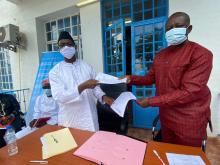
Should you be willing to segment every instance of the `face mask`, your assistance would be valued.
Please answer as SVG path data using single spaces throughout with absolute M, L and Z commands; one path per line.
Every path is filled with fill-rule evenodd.
M 75 49 L 76 48 L 72 46 L 68 47 L 70 46 L 64 46 L 64 47 L 60 49 L 60 52 L 65 58 L 70 59 L 74 56 L 76 51 Z
M 166 32 L 166 36 L 165 36 L 167 41 L 169 45 L 178 45 L 184 42 L 187 38 L 186 33 L 186 29 L 188 28 L 174 28 Z
M 47 97 L 51 97 L 52 95 L 51 89 L 44 89 L 44 93 L 45 93 Z

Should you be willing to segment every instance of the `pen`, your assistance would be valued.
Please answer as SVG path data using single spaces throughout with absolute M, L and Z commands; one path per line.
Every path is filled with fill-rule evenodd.
M 39 119 L 39 117 L 35 122 L 32 127 L 33 129 L 35 127 Z
M 164 161 L 163 161 L 159 155 L 156 150 L 153 150 L 153 152 L 161 162 L 163 164 L 161 165 L 165 165 Z
M 32 160 L 28 162 L 33 163 L 34 163 L 47 164 L 48 162 L 49 161 L 41 160 Z

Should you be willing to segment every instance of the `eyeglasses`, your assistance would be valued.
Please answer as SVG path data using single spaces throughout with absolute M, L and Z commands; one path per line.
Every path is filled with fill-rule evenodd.
M 61 43 L 57 46 L 60 48 L 64 48 L 63 47 L 67 46 L 70 47 L 75 45 L 71 43 Z

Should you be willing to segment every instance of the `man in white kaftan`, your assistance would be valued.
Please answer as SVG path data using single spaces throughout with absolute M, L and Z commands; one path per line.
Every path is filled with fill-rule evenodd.
M 51 93 L 50 84 L 48 79 L 44 79 L 42 83 L 42 87 L 44 91 L 45 92 L 41 95 L 37 97 L 34 108 L 33 119 L 30 123 L 31 128 L 32 127 L 34 126 L 37 119 L 42 118 L 49 117 L 51 118 L 47 121 L 46 121 L 39 126 L 42 126 L 46 124 L 54 125 L 58 123 L 58 115 L 59 107 L 55 100 L 53 98 Z
M 64 57 L 64 61 L 59 63 L 49 72 L 49 76 L 52 92 L 53 98 L 58 102 L 60 110 L 58 114 L 58 124 L 67 127 L 72 127 L 84 130 L 95 131 L 99 129 L 97 113 L 96 104 L 96 100 L 94 96 L 102 102 L 103 101 L 108 104 L 111 104 L 113 100 L 107 97 L 98 85 L 98 81 L 94 80 L 96 75 L 96 74 L 92 67 L 82 60 L 76 59 L 75 54 L 75 44 L 72 38 L 69 33 L 64 31 L 60 35 L 58 40 L 58 44 L 60 48 L 60 52 Z

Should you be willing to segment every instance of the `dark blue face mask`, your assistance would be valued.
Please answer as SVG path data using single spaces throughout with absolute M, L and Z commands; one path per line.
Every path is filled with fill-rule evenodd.
M 52 95 L 51 89 L 43 89 L 45 94 L 46 94 L 47 97 L 51 97 Z

